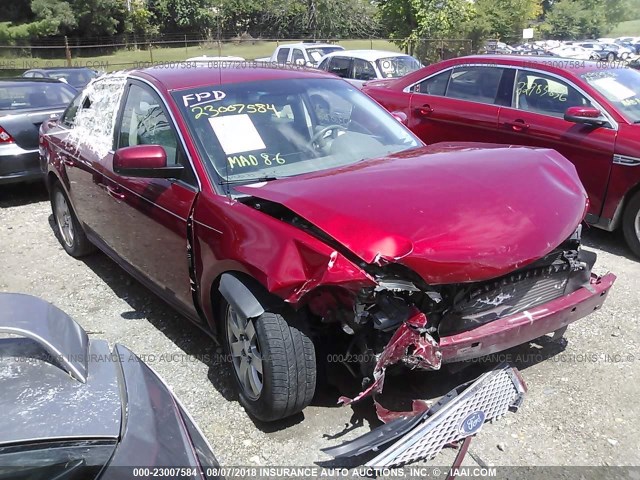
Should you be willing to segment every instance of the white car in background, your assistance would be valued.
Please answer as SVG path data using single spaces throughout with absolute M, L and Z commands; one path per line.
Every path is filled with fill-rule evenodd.
M 592 51 L 580 46 L 576 45 L 562 45 L 562 46 L 552 49 L 551 53 L 560 57 L 584 60 L 590 60 L 595 59 L 594 53 Z
M 374 79 L 398 78 L 421 68 L 422 64 L 414 57 L 396 52 L 377 50 L 345 50 L 324 55 L 317 68 L 337 75 L 360 87 L 366 82 Z

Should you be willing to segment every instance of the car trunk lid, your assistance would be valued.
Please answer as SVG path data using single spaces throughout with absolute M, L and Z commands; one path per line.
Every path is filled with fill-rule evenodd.
M 46 120 L 60 115 L 64 112 L 64 107 L 50 107 L 46 109 L 36 109 L 14 110 L 7 112 L 0 111 L 0 126 L 6 133 L 10 135 L 15 143 L 20 147 L 27 150 L 34 150 L 38 148 L 38 137 L 40 125 Z

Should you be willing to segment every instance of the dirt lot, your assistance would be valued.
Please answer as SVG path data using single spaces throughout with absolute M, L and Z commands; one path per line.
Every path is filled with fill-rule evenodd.
M 71 314 L 91 335 L 127 345 L 163 376 L 199 423 L 223 465 L 311 465 L 329 460 L 319 449 L 362 434 L 379 424 L 370 402 L 352 407 L 336 407 L 337 390 L 326 387 L 304 413 L 285 422 L 265 426 L 250 420 L 237 401 L 229 368 L 216 344 L 120 269 L 104 255 L 98 253 L 81 262 L 66 255 L 53 235 L 51 213 L 45 189 L 33 185 L 0 188 L 0 291 L 21 292 L 40 296 Z M 509 357 L 521 369 L 530 391 L 521 410 L 494 424 L 488 424 L 471 445 L 467 464 L 508 465 L 640 465 L 640 435 L 636 426 L 640 415 L 640 262 L 632 258 L 619 236 L 597 231 L 585 232 L 585 245 L 598 253 L 597 272 L 613 271 L 619 276 L 604 308 L 568 328 L 566 347 L 544 340 L 508 352 Z M 473 378 L 490 365 L 484 361 L 447 378 L 444 372 L 425 374 L 414 373 L 389 380 L 385 389 L 399 391 L 399 396 L 433 399 L 445 393 L 451 386 Z M 450 450 L 431 463 L 445 465 L 454 458 Z

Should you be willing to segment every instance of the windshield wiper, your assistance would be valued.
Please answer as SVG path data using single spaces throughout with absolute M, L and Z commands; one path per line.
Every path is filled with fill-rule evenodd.
M 277 180 L 283 177 L 277 177 L 272 175 L 270 176 L 265 176 L 245 179 L 231 180 L 226 179 L 222 179 L 220 183 L 222 185 L 246 184 L 264 182 Z

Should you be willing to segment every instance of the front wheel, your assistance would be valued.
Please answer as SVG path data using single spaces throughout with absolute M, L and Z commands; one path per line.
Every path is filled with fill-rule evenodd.
M 72 256 L 78 258 L 86 255 L 90 253 L 95 249 L 87 238 L 83 230 L 60 183 L 56 182 L 53 186 L 50 192 L 50 198 L 57 236 L 61 244 L 67 253 Z
M 612 62 L 614 61 L 616 57 L 614 53 L 609 53 L 607 56 L 607 62 L 611 63 Z
M 625 239 L 629 247 L 636 256 L 640 257 L 640 192 L 637 192 L 630 200 L 625 210 L 622 227 Z
M 224 341 L 231 360 L 241 403 L 250 415 L 264 421 L 273 421 L 290 416 L 303 410 L 312 401 L 316 383 L 316 362 L 314 346 L 310 338 L 300 330 L 286 321 L 280 313 L 265 312 L 256 318 L 248 319 L 223 300 L 222 307 L 224 326 Z

